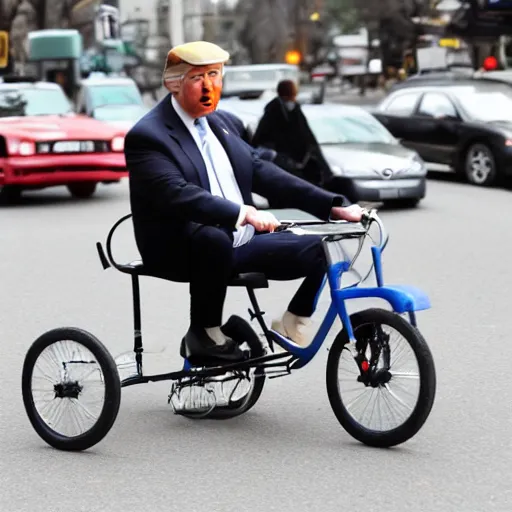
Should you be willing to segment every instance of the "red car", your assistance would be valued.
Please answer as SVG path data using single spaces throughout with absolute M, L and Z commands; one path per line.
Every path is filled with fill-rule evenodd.
M 59 85 L 45 82 L 15 81 L 0 82 L 0 200 L 13 199 L 19 196 L 23 190 L 65 185 L 73 196 L 83 198 L 93 196 L 98 183 L 114 183 L 127 176 L 124 154 L 124 130 L 88 117 L 74 113 L 72 105 Z

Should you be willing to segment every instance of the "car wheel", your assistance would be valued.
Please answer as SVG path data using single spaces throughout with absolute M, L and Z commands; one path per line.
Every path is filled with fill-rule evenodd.
M 67 187 L 72 196 L 78 198 L 87 198 L 91 197 L 94 193 L 96 189 L 97 183 L 93 182 L 86 182 L 82 183 L 73 183 L 68 185 Z
M 384 205 L 391 208 L 396 209 L 410 209 L 415 208 L 420 204 L 421 199 L 413 198 L 406 198 L 408 199 L 394 200 L 385 201 Z
M 481 143 L 477 143 L 470 146 L 466 152 L 465 165 L 465 173 L 468 181 L 473 185 L 488 186 L 495 182 L 497 172 L 495 159 L 491 149 L 486 145 Z
M 8 186 L 0 185 L 0 204 L 10 204 L 14 203 L 20 199 L 22 191 L 21 188 L 13 186 Z

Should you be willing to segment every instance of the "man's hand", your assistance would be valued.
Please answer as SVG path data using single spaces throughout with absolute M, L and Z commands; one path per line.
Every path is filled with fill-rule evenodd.
M 345 220 L 351 222 L 357 222 L 361 221 L 363 214 L 366 211 L 358 205 L 356 204 L 346 207 L 333 207 L 331 211 L 331 219 L 336 220 Z
M 267 231 L 272 232 L 281 224 L 275 217 L 272 213 L 264 211 L 259 211 L 255 208 L 251 206 L 248 206 L 245 218 L 242 222 L 241 226 L 248 224 L 252 225 L 256 231 Z

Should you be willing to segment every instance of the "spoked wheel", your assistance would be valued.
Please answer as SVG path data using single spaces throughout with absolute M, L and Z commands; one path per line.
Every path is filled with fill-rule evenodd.
M 388 447 L 400 444 L 411 438 L 420 430 L 430 413 L 434 401 L 436 386 L 435 366 L 428 345 L 418 330 L 398 314 L 380 309 L 369 309 L 350 316 L 356 342 L 357 356 L 354 358 L 348 347 L 349 340 L 345 330 L 341 331 L 331 347 L 327 364 L 326 381 L 329 400 L 336 417 L 348 433 L 364 444 L 376 447 Z
M 45 333 L 36 340 L 30 348 L 25 358 L 22 375 L 22 390 L 24 405 L 31 424 L 42 439 L 55 448 L 70 451 L 79 451 L 88 449 L 102 440 L 112 427 L 118 413 L 121 397 L 121 387 L 118 373 L 114 360 L 101 342 L 91 334 L 77 328 L 59 328 Z
M 259 373 L 256 367 L 247 372 L 230 372 L 217 377 L 209 377 L 203 382 L 192 385 L 183 384 L 179 385 L 175 397 L 180 402 L 178 407 L 175 407 L 177 413 L 193 419 L 207 418 L 212 419 L 229 419 L 245 413 L 255 405 L 261 395 L 266 377 L 263 373 Z M 263 347 L 257 334 L 246 320 L 233 314 L 223 327 L 224 333 L 233 339 L 242 342 L 246 342 L 251 350 L 251 358 L 259 357 L 264 355 Z

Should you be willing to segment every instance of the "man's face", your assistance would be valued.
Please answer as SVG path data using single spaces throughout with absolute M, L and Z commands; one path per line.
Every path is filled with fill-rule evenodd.
M 190 115 L 195 118 L 207 115 L 215 111 L 220 100 L 222 89 L 222 64 L 213 64 L 215 65 L 200 66 L 194 67 L 187 72 L 180 85 L 176 98 L 184 110 Z

